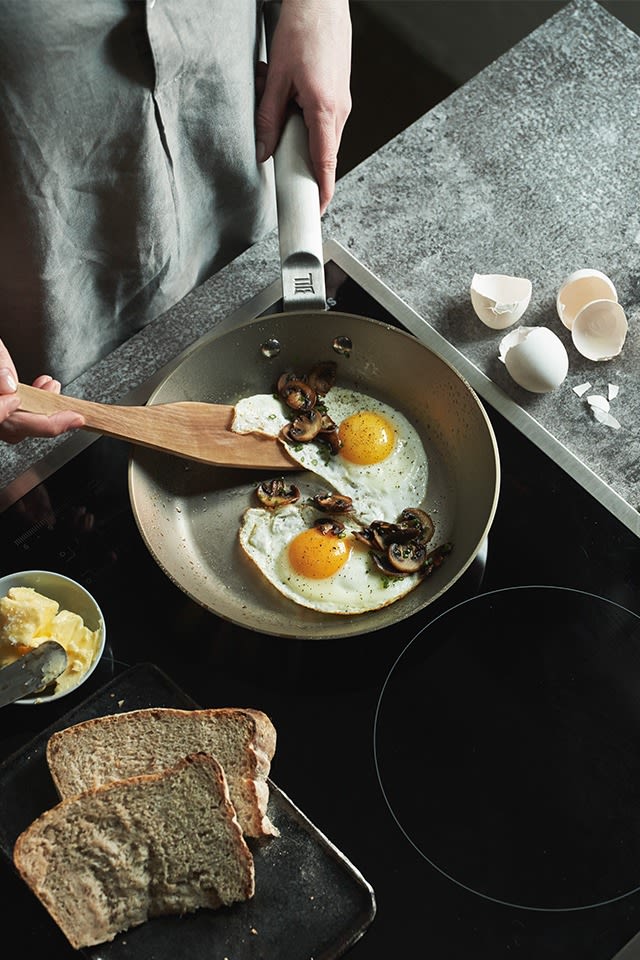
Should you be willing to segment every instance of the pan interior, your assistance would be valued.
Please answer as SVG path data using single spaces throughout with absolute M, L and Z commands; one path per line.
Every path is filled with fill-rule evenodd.
M 149 403 L 189 400 L 234 403 L 244 396 L 272 392 L 276 379 L 283 370 L 305 371 L 322 359 L 338 362 L 337 383 L 380 399 L 403 413 L 417 429 L 427 453 L 429 472 L 428 494 L 424 507 L 434 518 L 437 542 L 451 541 L 454 549 L 439 569 L 405 597 L 382 609 L 355 616 L 322 614 L 289 601 L 267 582 L 239 548 L 237 532 L 243 512 L 255 502 L 255 487 L 266 474 L 213 467 L 139 447 L 134 451 L 129 468 L 130 497 L 136 521 L 150 553 L 172 581 L 199 604 L 227 620 L 264 634 L 300 638 L 329 638 L 370 633 L 415 614 L 445 592 L 469 566 L 487 536 L 496 507 L 499 485 L 499 460 L 493 429 L 477 396 L 453 368 L 410 335 L 377 321 L 345 314 L 302 313 L 261 318 L 230 332 L 201 341 L 156 389 Z M 304 472 L 289 475 L 301 488 L 303 496 L 327 488 Z M 334 352 L 335 338 L 347 338 L 353 346 L 349 354 Z M 280 346 L 276 356 L 266 356 L 263 348 L 268 341 L 272 354 L 275 342 Z

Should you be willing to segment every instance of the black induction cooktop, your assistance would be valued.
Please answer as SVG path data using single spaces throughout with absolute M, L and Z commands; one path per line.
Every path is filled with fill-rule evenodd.
M 96 595 L 107 621 L 107 654 L 79 694 L 42 709 L 8 706 L 0 712 L 0 760 L 27 750 L 34 737 L 139 663 L 154 663 L 197 704 L 257 706 L 272 716 L 280 737 L 271 773 L 277 783 L 373 886 L 378 909 L 363 937 L 344 946 L 354 958 L 386 958 L 411 950 L 437 959 L 611 960 L 640 928 L 640 546 L 637 535 L 492 405 L 484 402 L 499 443 L 502 476 L 499 503 L 488 539 L 470 569 L 445 595 L 416 616 L 369 636 L 321 641 L 267 637 L 223 621 L 194 603 L 159 569 L 141 540 L 127 497 L 128 447 L 107 437 L 95 441 L 0 514 L 0 575 L 26 568 L 53 568 L 80 580 Z M 390 298 L 373 298 L 364 281 L 330 261 L 332 308 L 398 324 Z M 2 878 L 23 945 L 61 958 L 74 953 L 55 937 L 43 944 L 40 926 L 30 922 L 39 907 L 5 865 Z M 268 957 L 302 957 L 290 939 Z M 261 957 L 258 938 L 251 956 Z

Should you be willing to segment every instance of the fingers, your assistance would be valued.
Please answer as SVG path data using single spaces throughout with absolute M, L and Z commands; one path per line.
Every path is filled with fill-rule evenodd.
M 59 412 L 49 416 L 19 411 L 20 399 L 17 392 L 18 382 L 14 367 L 4 345 L 0 342 L 0 360 L 10 365 L 0 367 L 0 441 L 14 445 L 29 437 L 54 438 L 69 430 L 82 427 L 85 421 L 81 415 L 69 411 Z M 41 375 L 34 381 L 33 386 L 54 393 L 59 393 L 61 388 L 60 382 L 47 375 Z
M 20 401 L 16 392 L 17 388 L 17 382 L 12 370 L 7 367 L 2 367 L 0 370 L 0 423 L 5 420 L 18 409 Z
M 34 380 L 32 385 L 37 388 L 46 390 L 53 393 L 59 394 L 61 390 L 61 382 L 47 375 L 41 375 Z
M 5 366 L 0 368 L 0 394 L 15 394 L 17 387 L 17 380 L 11 368 Z
M 321 117 L 317 116 L 309 121 L 305 115 L 305 121 L 309 134 L 309 152 L 314 174 L 318 184 L 320 200 L 320 209 L 321 215 L 325 212 L 334 194 L 340 137 L 336 133 L 335 117 L 331 116 Z
M 0 395 L 0 424 L 13 414 L 15 413 L 19 406 L 19 399 L 16 394 Z
M 320 212 L 324 213 L 334 193 L 338 153 L 344 127 L 351 110 L 350 81 L 351 49 L 351 25 L 347 0 L 305 0 L 304 4 L 285 0 L 272 40 L 268 66 L 260 64 L 255 88 L 259 97 L 256 118 L 256 154 L 259 161 L 263 161 L 273 154 L 292 100 L 301 108 L 309 134 L 309 152 L 320 195 Z
M 17 386 L 18 378 L 12 358 L 7 348 L 2 340 L 0 338 L 0 368 L 12 375 Z
M 65 411 L 58 412 L 49 416 L 40 414 L 33 414 L 20 411 L 10 413 L 4 421 L 0 423 L 0 440 L 12 445 L 16 444 L 29 437 L 54 438 L 70 430 L 79 428 L 84 425 L 84 418 L 76 413 Z M 0 412 L 0 421 L 3 416 Z M 2 401 L 0 398 L 0 410 Z
M 0 441 L 14 445 L 29 437 L 54 438 L 69 430 L 80 428 L 85 424 L 83 416 L 73 412 L 59 412 L 49 416 L 19 411 L 20 399 L 17 392 L 19 380 L 12 358 L 4 343 L 0 339 Z M 41 375 L 33 381 L 33 386 L 54 393 L 60 393 L 61 383 L 48 375 Z
M 273 69 L 268 69 L 266 64 L 262 64 L 263 69 L 259 75 L 257 85 L 257 90 L 261 90 L 258 109 L 256 115 L 256 155 L 258 162 L 263 162 L 272 156 L 277 145 L 291 98 L 291 88 L 290 83 L 286 76 L 274 65 Z

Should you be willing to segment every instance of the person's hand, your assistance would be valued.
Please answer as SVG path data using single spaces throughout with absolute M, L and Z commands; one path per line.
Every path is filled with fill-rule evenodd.
M 259 100 L 256 118 L 257 159 L 262 162 L 272 155 L 278 141 L 290 102 L 295 101 L 301 109 L 309 135 L 309 152 L 320 195 L 320 212 L 324 213 L 334 193 L 338 152 L 343 130 L 351 109 L 350 81 L 351 59 L 351 25 L 348 0 L 282 0 L 281 13 L 272 39 L 268 67 L 263 66 L 258 79 Z
M 49 416 L 18 411 L 19 399 L 17 394 L 18 376 L 11 357 L 4 343 L 0 339 L 0 440 L 13 445 L 28 437 L 55 437 L 69 430 L 83 426 L 85 421 L 81 415 L 73 412 L 58 412 Z M 46 375 L 41 375 L 31 384 L 35 387 L 55 393 L 60 393 L 61 383 Z

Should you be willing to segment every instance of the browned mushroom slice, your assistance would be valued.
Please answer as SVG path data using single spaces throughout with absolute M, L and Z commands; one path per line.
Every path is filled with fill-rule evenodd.
M 418 508 L 405 508 L 400 515 L 398 522 L 398 526 L 413 533 L 409 539 L 416 539 L 423 543 L 428 543 L 432 538 L 434 534 L 435 528 L 433 521 L 429 514 L 423 510 Z
M 353 538 L 363 543 L 371 549 L 375 549 L 375 545 L 373 542 L 373 536 L 369 527 L 364 527 L 357 530 L 353 530 L 352 533 Z
M 288 382 L 293 381 L 305 379 L 292 371 L 284 371 L 280 376 L 277 382 L 276 391 L 279 395 L 285 387 Z
M 337 454 L 341 448 L 342 444 L 341 440 L 340 440 L 337 427 L 333 430 L 327 431 L 320 431 L 318 435 L 318 439 L 324 442 L 328 447 L 332 455 Z
M 292 410 L 308 411 L 315 407 L 317 398 L 315 390 L 307 383 L 300 379 L 287 379 L 278 391 L 280 397 Z
M 389 546 L 387 553 L 387 557 L 391 565 L 403 575 L 415 573 L 420 571 L 424 564 L 426 556 L 426 548 L 422 543 L 414 542 L 402 544 L 394 543 Z
M 312 498 L 312 502 L 316 508 L 323 512 L 332 513 L 346 513 L 352 509 L 352 499 L 348 496 L 336 493 L 325 493 L 316 495 Z
M 285 425 L 280 432 L 281 438 L 287 442 L 292 443 L 304 443 L 314 439 L 318 435 L 321 425 L 321 415 L 313 409 L 301 413 L 290 423 Z
M 297 501 L 300 497 L 300 491 L 296 485 L 286 483 L 284 478 L 280 477 L 264 481 L 258 485 L 256 492 L 258 499 L 262 505 L 269 509 L 274 509 Z
M 377 520 L 371 522 L 369 526 L 372 538 L 372 547 L 384 553 L 390 544 L 396 541 L 399 534 L 397 525 L 386 521 Z
M 387 554 L 385 553 L 370 552 L 371 560 L 375 568 L 381 573 L 387 576 L 402 577 L 406 575 L 405 573 L 399 570 L 396 566 L 391 563 Z
M 320 518 L 315 521 L 314 525 L 322 534 L 327 535 L 340 536 L 344 534 L 344 524 L 339 521 L 340 520 L 325 518 Z
M 322 412 L 322 424 L 321 429 L 318 434 L 318 438 L 328 445 L 332 453 L 335 454 L 339 451 L 342 445 L 339 435 L 339 427 L 328 414 Z
M 323 361 L 316 364 L 309 372 L 306 378 L 308 382 L 313 388 L 317 395 L 323 396 L 327 394 L 335 382 L 337 370 L 337 364 L 333 361 Z

